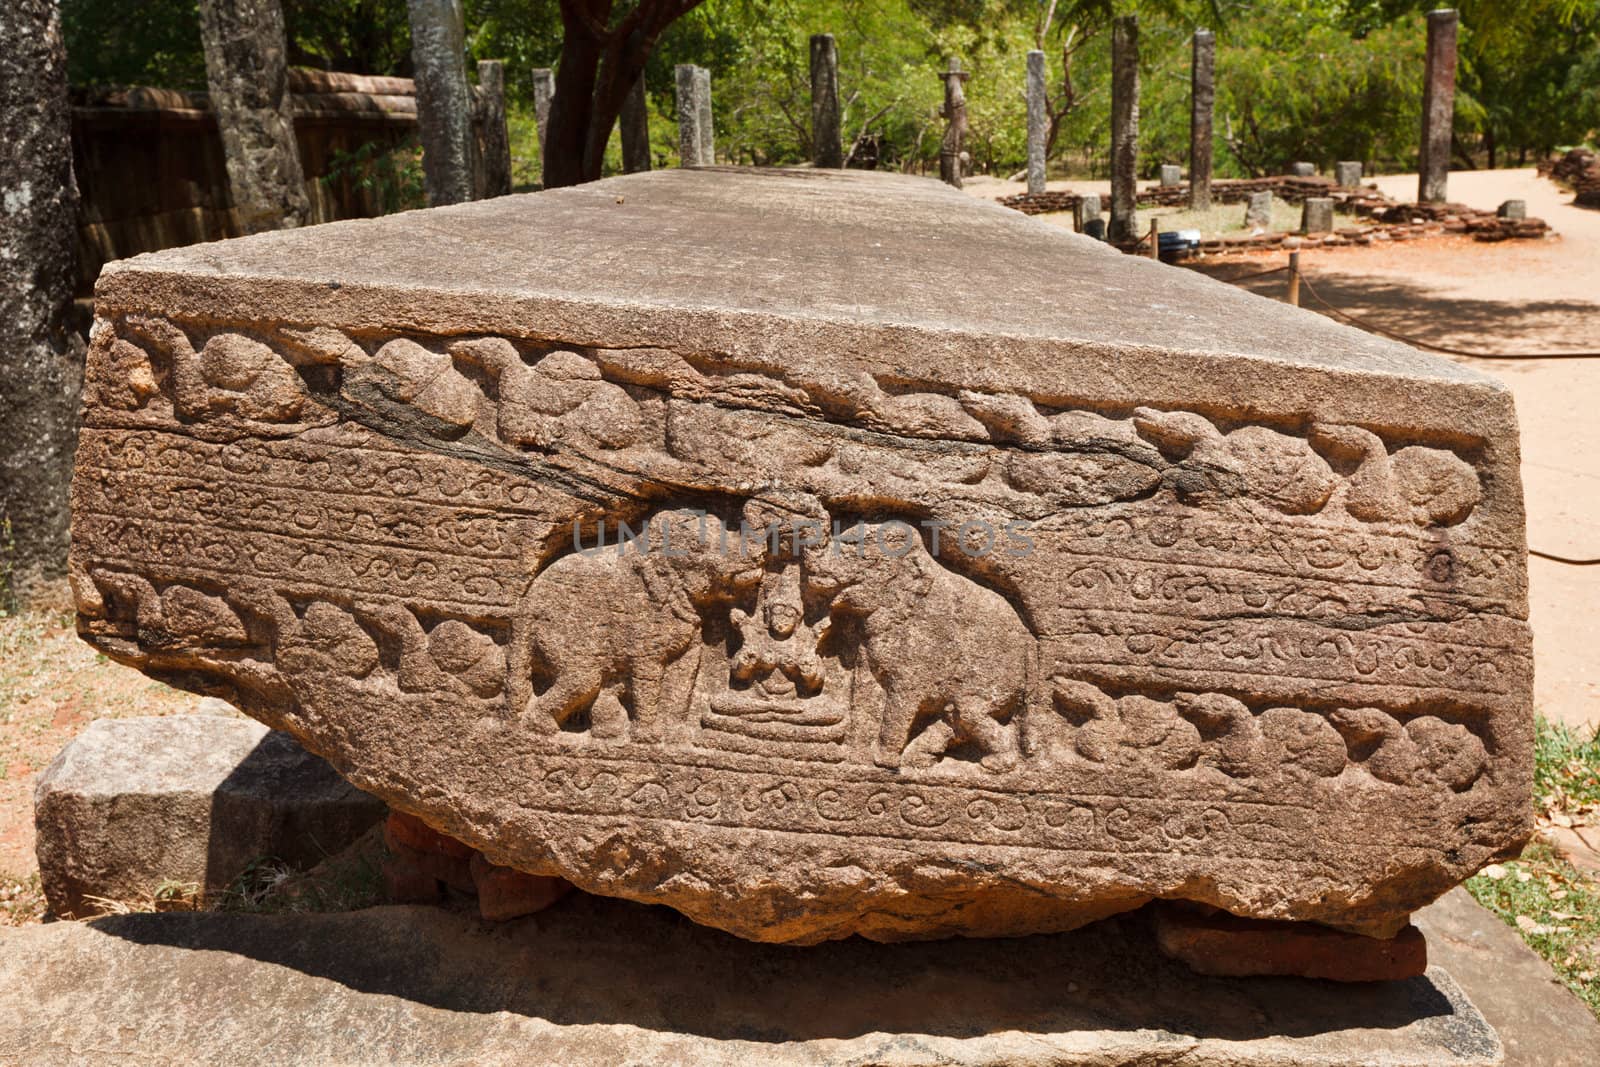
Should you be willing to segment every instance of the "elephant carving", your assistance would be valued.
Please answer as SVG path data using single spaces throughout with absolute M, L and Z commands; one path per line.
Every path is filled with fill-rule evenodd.
M 631 701 L 633 738 L 658 741 L 663 687 L 668 667 L 690 650 L 701 636 L 702 611 L 731 605 L 760 580 L 763 559 L 743 551 L 745 544 L 737 535 L 729 539 L 719 519 L 691 510 L 671 510 L 655 514 L 647 523 L 649 541 L 577 552 L 559 558 L 533 578 L 513 620 L 506 687 L 509 712 L 534 731 L 553 734 L 587 707 L 592 735 L 602 738 L 623 738 L 631 733 L 624 695 Z M 548 681 L 543 692 L 534 693 L 534 677 Z
M 832 596 L 830 614 L 836 621 L 855 625 L 863 661 L 886 695 L 875 762 L 887 767 L 930 765 L 959 745 L 972 745 L 985 769 L 998 773 L 1014 767 L 1020 758 L 1013 723 L 1026 707 L 1037 654 L 1034 637 L 1011 604 L 997 593 L 945 568 L 925 547 L 918 533 L 902 522 L 857 525 L 826 545 L 810 547 L 806 557 L 807 581 L 816 590 Z M 913 739 L 917 725 L 928 719 L 933 723 Z

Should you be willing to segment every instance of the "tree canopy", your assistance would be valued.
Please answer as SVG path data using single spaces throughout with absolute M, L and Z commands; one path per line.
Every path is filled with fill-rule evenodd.
M 738 162 L 775 165 L 810 158 L 808 35 L 831 31 L 838 40 L 844 143 L 851 165 L 922 170 L 935 164 L 941 125 L 939 68 L 953 55 L 969 70 L 969 146 L 977 168 L 1005 175 L 1025 162 L 1024 53 L 1037 46 L 1048 54 L 1052 161 L 1058 172 L 1103 173 L 1108 149 L 1110 17 L 1130 12 L 1141 16 L 1141 157 L 1150 167 L 1187 158 L 1189 36 L 1200 25 L 1217 33 L 1217 157 L 1219 174 L 1279 171 L 1288 160 L 1360 159 L 1375 169 L 1415 165 L 1428 0 L 708 0 L 616 0 L 604 4 L 613 26 L 656 4 L 681 7 L 642 62 L 656 120 L 653 149 L 662 162 L 672 161 L 672 65 L 692 62 L 712 70 L 719 152 Z M 1600 123 L 1600 0 L 1462 0 L 1456 131 L 1457 166 L 1505 164 L 1592 139 Z M 62 0 L 73 83 L 204 87 L 195 0 Z M 363 73 L 410 74 L 405 0 L 284 0 L 291 63 Z M 474 58 L 504 58 L 513 106 L 529 104 L 533 67 L 558 67 L 565 32 L 562 8 L 583 9 L 588 0 L 466 0 L 468 47 Z M 602 148 L 584 133 L 580 155 L 591 165 Z M 585 78 L 593 101 L 603 61 Z M 616 166 L 614 143 L 600 169 Z

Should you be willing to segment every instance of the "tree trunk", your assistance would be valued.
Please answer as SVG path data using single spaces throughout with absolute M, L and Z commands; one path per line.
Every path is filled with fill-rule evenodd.
M 209 96 L 221 136 L 232 203 L 242 231 L 247 234 L 306 225 L 310 219 L 310 205 L 294 132 L 287 78 L 285 30 L 280 0 L 201 0 L 200 18 Z
M 473 166 L 475 144 L 471 118 L 471 96 L 466 76 L 461 0 L 408 0 L 419 126 L 423 147 L 423 166 L 429 206 L 453 204 L 472 200 L 474 189 Z
M 84 346 L 69 324 L 75 280 L 75 246 L 78 198 L 72 163 L 66 64 L 57 0 L 9 0 L 0 6 L 0 158 L 0 186 L 5 192 L 0 220 L 0 312 L 0 542 L 0 598 L 14 591 L 25 594 L 34 578 L 61 574 L 65 567 L 68 527 L 68 487 L 76 438 Z
M 649 56 L 663 29 L 703 0 L 642 0 L 614 27 L 609 26 L 613 0 L 560 0 L 564 32 L 562 50 L 546 138 L 544 181 L 545 188 L 573 185 L 601 178 L 607 142 L 631 88 L 642 75 Z

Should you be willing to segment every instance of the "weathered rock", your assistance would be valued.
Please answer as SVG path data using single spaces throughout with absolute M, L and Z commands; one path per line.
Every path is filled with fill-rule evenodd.
M 1334 202 L 1332 198 L 1322 197 L 1307 197 L 1302 204 L 1302 218 L 1301 233 L 1308 234 L 1330 233 L 1334 227 Z
M 539 918 L 492 927 L 437 908 L 380 907 L 341 915 L 166 914 L 0 929 L 0 1062 L 46 1067 L 136 1063 L 369 1064 L 596 1065 L 683 1064 L 697 1067 L 895 1065 L 899 1067 L 1113 1067 L 1180 1063 L 1187 1067 L 1489 1067 L 1502 1061 L 1499 1041 L 1453 979 L 1437 968 L 1420 978 L 1356 988 L 1285 979 L 1206 979 L 1159 955 L 1139 919 L 1119 919 L 1065 935 L 888 947 L 852 940 L 803 950 L 744 943 L 682 921 L 662 910 L 573 894 Z
M 512 189 L 511 156 L 507 122 L 504 71 L 504 62 L 500 60 L 480 60 L 477 65 L 479 81 L 479 108 L 481 131 L 481 199 L 509 194 Z
M 1288 168 L 1289 175 L 1295 177 L 1309 177 L 1313 176 L 1318 172 L 1315 163 L 1301 161 L 1291 163 Z
M 1160 168 L 1159 180 L 1162 187 L 1176 187 L 1182 183 L 1182 172 L 1181 167 L 1175 164 L 1163 164 Z
M 0 392 L 0 560 L 12 590 L 27 590 L 40 578 L 60 577 L 66 558 L 68 520 L 67 493 L 77 426 L 78 400 L 82 378 L 83 345 L 70 320 L 73 299 L 78 194 L 73 172 L 66 59 L 57 0 L 17 0 L 0 6 L 0 164 L 0 273 L 8 282 L 0 288 L 0 362 L 5 380 Z
M 1513 220 L 1525 220 L 1527 216 L 1526 200 L 1512 199 L 1501 203 L 1496 212 L 1497 218 Z
M 1360 185 L 1363 174 L 1363 164 L 1359 161 L 1341 161 L 1335 163 L 1335 186 L 1342 188 L 1354 188 Z
M 1505 1062 L 1516 1067 L 1590 1067 L 1600 1046 L 1600 1023 L 1585 1004 L 1567 989 L 1548 964 L 1523 941 L 1517 930 L 1474 901 L 1465 888 L 1457 888 L 1415 915 L 1416 923 L 1426 936 L 1432 962 L 1460 983 L 1505 1047 Z
M 1006 934 L 1067 928 L 1159 898 L 1191 898 L 1247 917 L 1307 920 L 1379 937 L 1483 864 L 1517 850 L 1530 831 L 1530 663 L 1515 423 L 1508 392 L 1487 376 L 1198 277 L 1167 270 L 920 179 L 853 173 L 672 170 L 524 197 L 166 252 L 110 267 L 98 287 L 92 397 L 141 359 L 159 391 L 90 404 L 75 488 L 75 575 L 82 632 L 99 648 L 156 676 L 222 693 L 327 757 L 355 783 L 504 866 L 676 909 L 746 937 L 778 941 Z M 619 522 L 653 539 L 618 550 Z
M 53 913 L 68 917 L 99 913 L 110 902 L 148 902 L 163 883 L 199 886 L 202 896 L 212 896 L 227 888 L 253 861 L 270 858 L 303 868 L 346 846 L 384 816 L 383 803 L 347 784 L 322 760 L 305 751 L 291 738 L 244 718 L 197 715 L 96 721 L 57 756 L 36 787 L 35 816 L 41 882 Z
M 1295 976 L 1345 982 L 1393 981 L 1420 976 L 1427 971 L 1427 945 L 1419 929 L 1409 925 L 1391 938 L 1370 938 L 1311 923 L 1288 923 L 1242 918 L 1224 913 L 1209 914 L 1177 907 L 1159 909 L 1153 918 L 1157 945 L 1166 954 L 1187 964 L 1198 973 L 1219 976 Z

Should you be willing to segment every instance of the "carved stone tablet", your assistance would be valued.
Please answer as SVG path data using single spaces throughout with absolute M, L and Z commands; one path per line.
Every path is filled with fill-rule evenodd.
M 223 695 L 328 759 L 353 782 L 510 867 L 567 878 L 588 891 L 660 903 L 747 938 L 805 943 L 857 933 L 880 939 L 1061 930 L 1162 897 L 1199 900 L 1245 916 L 1310 920 L 1380 937 L 1487 861 L 1516 851 L 1530 830 L 1530 655 L 1516 427 L 1508 392 L 1473 371 L 1084 239 L 921 180 L 856 173 L 667 170 L 552 192 L 168 251 L 111 265 L 100 280 L 75 491 L 73 571 L 82 633 L 107 654 L 184 687 Z

